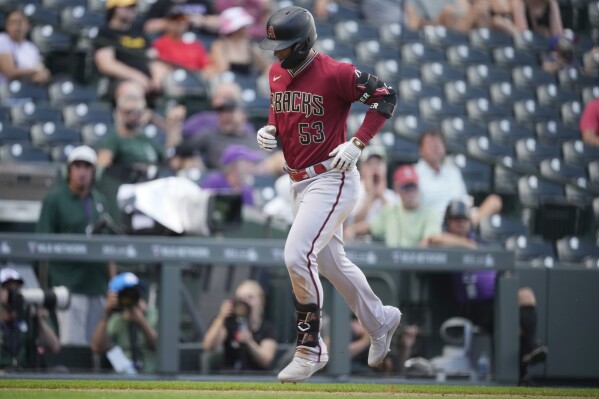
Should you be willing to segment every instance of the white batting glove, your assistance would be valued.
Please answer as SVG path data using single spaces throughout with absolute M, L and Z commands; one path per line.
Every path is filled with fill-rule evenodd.
M 277 142 L 275 137 L 276 129 L 273 125 L 266 125 L 258 130 L 257 135 L 257 141 L 261 149 L 270 152 L 274 150 L 277 146 Z
M 352 138 L 352 139 L 336 147 L 333 151 L 329 153 L 329 156 L 335 156 L 331 164 L 332 168 L 342 172 L 351 170 L 356 164 L 359 158 L 364 145 L 356 138 Z

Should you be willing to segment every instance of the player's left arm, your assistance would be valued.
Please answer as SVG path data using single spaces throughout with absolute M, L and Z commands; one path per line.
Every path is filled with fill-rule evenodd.
M 355 89 L 356 101 L 370 106 L 365 116 L 363 123 L 354 136 L 358 139 L 365 145 L 374 137 L 388 119 L 392 117 L 397 103 L 397 94 L 394 88 L 382 81 L 378 77 L 367 72 L 355 71 L 356 78 L 355 83 Z

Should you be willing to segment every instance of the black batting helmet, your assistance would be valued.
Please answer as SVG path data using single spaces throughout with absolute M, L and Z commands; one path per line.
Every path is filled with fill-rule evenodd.
M 317 37 L 314 19 L 311 13 L 307 10 L 301 7 L 289 6 L 281 9 L 272 15 L 267 22 L 266 29 L 267 37 L 259 44 L 262 49 L 274 51 L 288 48 L 293 46 L 291 54 L 286 58 L 281 61 L 281 66 L 286 69 L 294 68 L 306 59 Z

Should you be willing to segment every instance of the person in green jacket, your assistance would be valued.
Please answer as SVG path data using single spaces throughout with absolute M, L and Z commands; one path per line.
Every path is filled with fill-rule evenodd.
M 99 227 L 112 219 L 108 211 L 106 198 L 93 187 L 94 175 L 96 163 L 96 152 L 88 146 L 79 146 L 70 152 L 67 159 L 66 181 L 52 188 L 47 194 L 43 201 L 41 213 L 36 228 L 36 233 L 59 234 L 84 234 L 89 235 L 104 231 Z M 110 277 L 116 274 L 116 264 L 96 262 L 50 261 L 48 265 L 48 286 L 66 286 L 71 294 L 71 303 L 68 309 L 56 310 L 58 322 L 60 341 L 62 345 L 89 345 L 92 333 L 103 312 L 105 289 Z

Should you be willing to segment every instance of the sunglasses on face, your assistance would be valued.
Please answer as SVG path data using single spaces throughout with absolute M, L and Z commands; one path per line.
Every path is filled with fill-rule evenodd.
M 144 111 L 141 109 L 120 109 L 120 112 L 127 116 L 138 115 L 142 113 Z
M 407 183 L 409 184 L 400 185 L 399 188 L 400 191 L 409 191 L 418 189 L 418 185 L 413 183 Z

